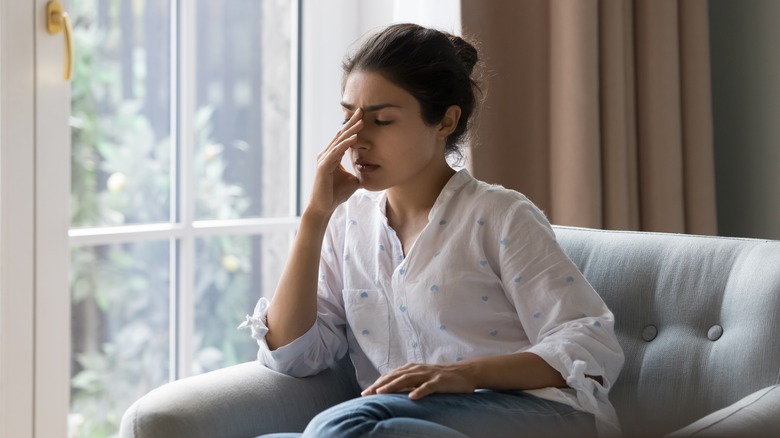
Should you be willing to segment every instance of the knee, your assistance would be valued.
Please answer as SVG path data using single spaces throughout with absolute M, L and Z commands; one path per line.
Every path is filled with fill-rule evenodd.
M 393 402 L 396 396 L 408 398 L 402 395 L 391 394 L 384 396 L 377 396 L 363 397 L 347 401 L 321 412 L 311 420 L 304 433 L 305 437 L 339 436 L 348 437 L 365 437 L 378 423 L 393 417 L 392 410 L 388 404 Z

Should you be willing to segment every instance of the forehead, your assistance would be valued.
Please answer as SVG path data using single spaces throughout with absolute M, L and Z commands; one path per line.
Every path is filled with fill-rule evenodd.
M 355 71 L 350 74 L 346 79 L 342 97 L 342 104 L 348 108 L 366 107 L 370 106 L 383 105 L 397 106 L 404 108 L 413 106 L 417 103 L 414 97 L 404 89 L 383 77 L 381 74 L 373 72 Z

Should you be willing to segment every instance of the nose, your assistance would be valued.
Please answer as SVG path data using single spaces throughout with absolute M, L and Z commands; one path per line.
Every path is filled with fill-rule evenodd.
M 357 136 L 356 141 L 351 147 L 353 149 L 366 149 L 370 148 L 370 139 L 365 129 L 361 129 L 361 130 L 357 132 Z

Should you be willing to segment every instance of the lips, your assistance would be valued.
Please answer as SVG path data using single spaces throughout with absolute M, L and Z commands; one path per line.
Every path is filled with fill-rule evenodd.
M 365 173 L 373 171 L 379 168 L 380 166 L 365 160 L 359 159 L 355 161 L 354 166 L 356 170 L 362 173 Z

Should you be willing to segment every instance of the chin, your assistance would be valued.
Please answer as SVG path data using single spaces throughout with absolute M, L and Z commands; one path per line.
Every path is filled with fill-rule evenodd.
M 388 188 L 384 185 L 368 179 L 359 177 L 358 179 L 360 184 L 361 188 L 371 192 L 382 191 Z

